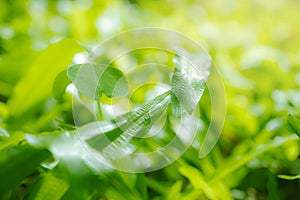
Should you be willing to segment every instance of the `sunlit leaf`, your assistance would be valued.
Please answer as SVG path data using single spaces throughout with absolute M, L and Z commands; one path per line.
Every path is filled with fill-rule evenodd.
M 170 200 L 177 200 L 177 199 L 179 200 L 180 198 L 180 194 L 182 187 L 183 183 L 182 185 L 182 181 L 178 181 L 176 182 L 175 182 L 168 192 L 167 198 L 165 199 Z
M 9 101 L 10 112 L 13 116 L 17 116 L 21 114 L 25 111 L 33 106 L 42 100 L 51 95 L 53 81 L 58 73 L 64 69 L 71 61 L 75 53 L 80 50 L 80 47 L 74 40 L 68 39 L 49 45 L 48 48 L 41 52 L 37 59 L 33 63 L 30 68 L 22 78 L 17 84 L 14 89 L 12 97 Z

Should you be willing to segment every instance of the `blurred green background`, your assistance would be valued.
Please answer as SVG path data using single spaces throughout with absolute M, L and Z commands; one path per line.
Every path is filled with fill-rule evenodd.
M 18 1 L 0 0 L 0 148 L 2 152 L 0 160 L 5 169 L 13 168 L 17 163 L 4 167 L 13 157 L 9 154 L 22 139 L 25 132 L 34 133 L 57 130 L 57 126 L 53 125 L 57 116 L 64 116 L 67 123 L 72 123 L 71 114 L 71 100 L 58 104 L 51 97 L 51 85 L 56 74 L 75 59 L 80 60 L 86 54 L 84 49 L 69 40 L 62 43 L 57 47 L 49 45 L 70 37 L 89 50 L 104 40 L 109 38 L 122 31 L 140 27 L 160 27 L 178 31 L 198 42 L 208 51 L 221 74 L 226 88 L 226 118 L 223 131 L 219 140 L 213 151 L 205 159 L 199 159 L 197 147 L 191 147 L 182 158 L 167 168 L 154 172 L 142 174 L 131 174 L 112 172 L 104 177 L 95 176 L 88 171 L 73 177 L 75 171 L 67 164 L 52 175 L 40 168 L 16 186 L 5 191 L 2 199 L 39 199 L 33 193 L 48 185 L 48 190 L 58 195 L 47 198 L 56 199 L 185 199 L 300 199 L 299 179 L 291 176 L 300 175 L 299 140 L 294 137 L 295 130 L 288 123 L 288 113 L 300 117 L 300 13 L 300 2 L 296 0 L 252 1 L 214 0 L 210 1 L 194 0 L 152 0 L 113 1 L 81 0 L 68 1 L 44 0 Z M 209 109 L 205 105 L 208 101 L 209 94 L 205 93 L 201 102 L 202 115 L 209 115 Z M 208 126 L 209 121 L 204 119 L 204 126 Z M 6 176 L 10 176 L 3 171 L 1 175 Z M 286 177 L 277 175 L 291 175 Z

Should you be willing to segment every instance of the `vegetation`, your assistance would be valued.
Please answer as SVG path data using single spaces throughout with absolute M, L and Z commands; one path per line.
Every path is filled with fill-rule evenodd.
M 300 199 L 300 170 L 299 153 L 300 117 L 300 81 L 299 2 L 291 0 L 265 1 L 195 1 L 158 1 L 134 0 L 98 1 L 94 0 L 54 1 L 41 0 L 13 1 L 0 1 L 0 199 L 186 199 Z M 207 131 L 212 121 L 212 92 L 222 95 L 213 79 L 209 79 L 216 90 L 205 89 L 206 77 L 197 76 L 192 81 L 187 72 L 192 67 L 175 52 L 160 54 L 153 50 L 135 51 L 105 67 L 100 67 L 94 48 L 101 42 L 123 31 L 146 26 L 160 27 L 178 31 L 202 45 L 213 60 L 212 68 L 207 70 L 213 77 L 216 68 L 222 76 L 226 95 L 225 99 L 226 115 L 221 135 L 213 149 L 199 157 L 199 152 L 203 148 Z M 162 166 L 148 170 L 142 170 L 130 161 L 114 162 L 113 156 L 120 158 L 134 152 L 148 152 L 167 145 L 178 134 L 175 130 L 179 119 L 187 127 L 193 127 L 190 119 L 195 119 L 200 124 L 192 143 L 182 155 L 166 151 L 165 156 L 172 159 Z M 152 60 L 158 63 L 164 60 L 167 69 L 151 65 L 133 73 L 125 73 L 127 67 L 133 65 L 140 66 Z M 110 164 L 100 163 L 88 148 L 104 153 Z M 151 127 L 160 127 L 162 134 L 151 135 Z M 185 141 L 182 137 L 175 146 L 185 149 Z M 157 82 L 169 84 L 169 88 L 160 88 Z M 120 110 L 111 110 L 110 104 L 119 106 Z M 90 74 L 88 80 L 80 74 Z M 118 46 L 111 49 L 117 52 Z M 188 121 L 181 120 L 191 116 Z

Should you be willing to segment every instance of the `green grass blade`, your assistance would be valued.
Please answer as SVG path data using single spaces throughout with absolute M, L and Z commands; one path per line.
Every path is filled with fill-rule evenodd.
M 277 176 L 277 177 L 282 179 L 291 180 L 300 179 L 300 175 L 297 175 L 293 176 L 280 174 L 280 175 Z
M 42 179 L 40 184 L 37 190 L 33 192 L 29 198 L 29 200 L 58 200 L 62 198 L 62 197 L 68 189 L 69 188 L 69 184 L 63 179 L 58 177 L 54 174 L 52 172 L 48 172 Z
M 204 178 L 200 171 L 192 166 L 185 165 L 181 167 L 180 168 L 179 170 L 181 174 L 188 178 L 191 183 L 195 189 L 203 191 L 204 194 L 210 199 L 216 199 L 216 195 L 214 190 L 213 189 L 207 182 Z

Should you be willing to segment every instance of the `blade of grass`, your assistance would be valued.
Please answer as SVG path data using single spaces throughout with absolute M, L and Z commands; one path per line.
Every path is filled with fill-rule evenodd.
M 300 175 L 290 176 L 291 175 L 286 175 L 280 174 L 282 175 L 278 175 L 277 177 L 282 179 L 291 180 L 300 179 Z
M 199 170 L 191 166 L 187 165 L 184 165 L 179 168 L 179 172 L 184 176 L 187 177 L 195 189 L 203 191 L 204 194 L 210 199 L 216 199 L 216 195 L 214 190 L 207 182 Z
M 56 176 L 55 175 L 54 173 L 50 172 L 48 172 L 42 179 L 38 189 L 32 193 L 31 194 L 29 198 L 29 200 L 58 200 L 62 198 L 62 197 L 68 189 L 69 185 L 65 180 Z

